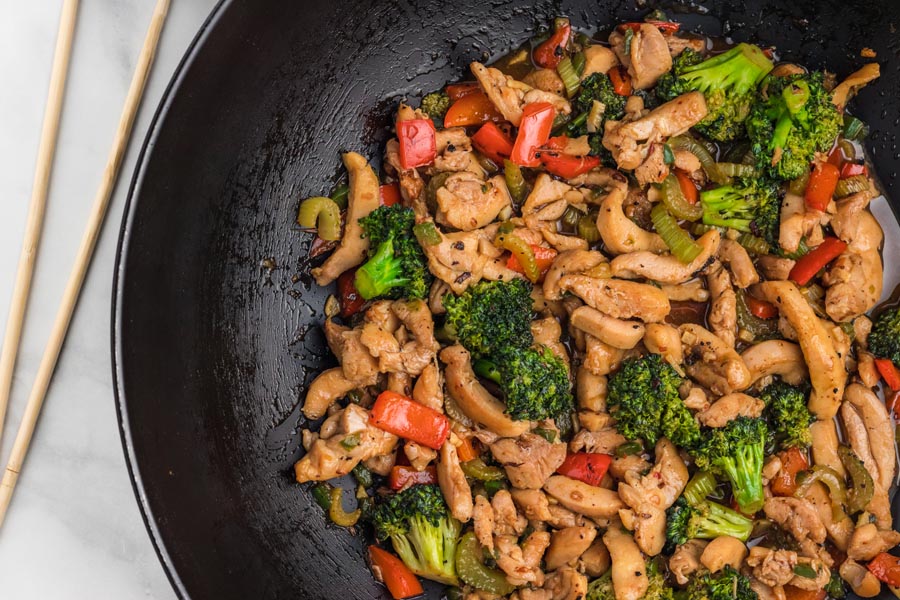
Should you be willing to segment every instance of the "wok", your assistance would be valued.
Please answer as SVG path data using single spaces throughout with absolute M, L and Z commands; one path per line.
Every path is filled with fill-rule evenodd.
M 293 226 L 299 199 L 329 190 L 338 171 L 340 150 L 358 150 L 378 164 L 396 102 L 465 76 L 471 60 L 488 60 L 517 46 L 555 15 L 569 15 L 577 27 L 601 27 L 643 15 L 653 6 L 631 0 L 524 0 L 388 1 L 234 0 L 221 2 L 202 29 L 173 78 L 146 139 L 130 191 L 116 271 L 113 326 L 115 378 L 122 437 L 135 491 L 154 545 L 179 597 L 196 599 L 300 598 L 345 600 L 388 597 L 368 572 L 364 559 L 365 539 L 329 525 L 306 489 L 293 483 L 291 465 L 300 456 L 301 401 L 305 386 L 319 370 L 333 363 L 319 329 L 326 292 L 312 286 L 305 263 L 310 237 Z M 857 56 L 864 45 L 876 50 L 884 75 L 858 99 L 856 111 L 873 128 L 867 144 L 889 195 L 895 186 L 900 128 L 900 35 L 895 33 L 896 5 L 890 0 L 734 0 L 696 3 L 664 2 L 658 5 L 695 31 L 778 47 L 784 58 L 846 74 L 864 62 Z

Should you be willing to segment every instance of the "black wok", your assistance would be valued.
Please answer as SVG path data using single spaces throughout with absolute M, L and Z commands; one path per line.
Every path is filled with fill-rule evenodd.
M 354 149 L 378 162 L 396 100 L 463 77 L 471 60 L 484 60 L 513 48 L 556 14 L 568 14 L 578 27 L 595 27 L 641 16 L 651 7 L 628 0 L 533 1 L 523 0 L 389 1 L 232 0 L 218 6 L 179 67 L 147 137 L 131 189 L 116 272 L 114 308 L 114 355 L 117 398 L 124 447 L 143 515 L 162 562 L 179 596 L 194 599 L 316 598 L 341 600 L 387 597 L 370 576 L 363 558 L 364 540 L 329 525 L 306 491 L 292 481 L 290 467 L 300 454 L 298 402 L 309 379 L 332 362 L 319 331 L 325 294 L 311 286 L 304 264 L 310 239 L 293 226 L 299 199 L 329 189 L 339 165 L 339 151 Z M 857 55 L 863 46 L 874 48 L 883 67 L 883 77 L 860 97 L 856 112 L 873 127 L 868 146 L 889 195 L 895 186 L 900 126 L 900 37 L 895 31 L 897 3 L 892 0 L 735 0 L 727 2 L 660 3 L 695 31 L 777 46 L 785 58 L 847 74 L 863 62 Z

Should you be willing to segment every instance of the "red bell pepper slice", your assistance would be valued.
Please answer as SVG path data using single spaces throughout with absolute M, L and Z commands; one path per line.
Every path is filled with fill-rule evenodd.
M 840 171 L 840 179 L 845 179 L 860 175 L 868 176 L 868 167 L 864 164 L 849 162 L 843 164 Z
M 445 87 L 445 92 L 452 102 L 454 102 L 465 96 L 482 90 L 478 82 L 463 82 L 462 83 L 450 84 Z
M 756 298 L 750 295 L 746 295 L 745 300 L 750 313 L 761 319 L 772 319 L 778 316 L 778 310 L 775 305 L 767 301 Z
M 401 202 L 402 198 L 400 192 L 398 183 L 391 183 L 389 184 L 384 184 L 379 187 L 380 199 L 380 205 L 385 206 L 391 206 Z
M 827 158 L 827 162 L 833 165 L 838 168 L 841 168 L 842 164 L 845 162 L 846 158 L 840 145 L 836 143 L 833 149 L 829 153 Z
M 420 595 L 424 593 L 421 583 L 413 573 L 398 557 L 375 545 L 371 545 L 368 550 L 372 565 L 380 574 L 381 578 L 394 600 L 401 600 Z
M 900 371 L 890 359 L 880 358 L 874 360 L 876 367 L 883 378 L 892 391 L 896 391 L 900 390 Z
M 556 175 L 565 179 L 571 179 L 587 172 L 601 165 L 600 157 L 590 156 L 576 156 L 563 154 L 552 151 L 541 151 L 538 153 L 541 162 L 546 170 L 552 174 Z
M 472 136 L 471 140 L 476 149 L 499 165 L 502 165 L 504 160 L 509 159 L 513 150 L 513 142 L 494 122 L 487 122 Z
M 627 71 L 624 67 L 619 66 L 609 70 L 608 74 L 614 90 L 619 96 L 630 96 L 633 90 L 631 78 Z
M 403 169 L 410 169 L 431 164 L 435 160 L 436 152 L 435 128 L 431 119 L 412 119 L 397 122 L 397 132 L 399 143 L 400 164 Z
M 900 587 L 900 558 L 892 555 L 886 552 L 880 552 L 868 565 L 868 569 L 877 579 L 894 587 Z
M 841 255 L 847 249 L 847 244 L 838 238 L 832 237 L 828 237 L 818 246 L 810 252 L 799 259 L 789 273 L 789 279 L 801 286 L 806 285 L 818 272 L 834 259 Z
M 568 44 L 571 33 L 571 25 L 567 24 L 557 29 L 552 36 L 536 47 L 533 52 L 533 60 L 540 67 L 548 69 L 555 69 L 561 61 L 565 53 L 565 49 Z
M 423 471 L 418 471 L 411 466 L 395 465 L 391 470 L 389 478 L 389 485 L 392 490 L 402 490 L 410 485 L 429 484 L 433 484 L 437 482 L 436 468 L 433 466 L 428 466 Z
M 450 431 L 450 422 L 447 416 L 395 392 L 385 391 L 378 396 L 370 414 L 370 421 L 374 426 L 405 439 L 411 440 L 433 449 L 438 450 L 448 438 Z
M 693 181 L 687 173 L 679 169 L 675 169 L 673 172 L 679 184 L 681 191 L 688 203 L 695 205 L 699 200 L 699 193 L 698 189 Z
M 340 317 L 346 318 L 356 314 L 365 305 L 366 301 L 357 290 L 354 284 L 356 269 L 352 269 L 343 273 L 338 277 L 337 286 L 340 309 Z
M 677 32 L 680 28 L 681 24 L 676 22 L 653 20 L 648 20 L 644 22 L 655 26 L 663 32 L 668 32 L 672 33 Z M 640 30 L 640 26 L 644 23 L 635 22 L 625 23 L 619 25 L 618 28 L 620 32 L 624 32 L 626 29 L 630 29 L 636 33 Z
M 610 465 L 612 460 L 612 456 L 605 454 L 580 452 L 576 453 L 569 453 L 561 466 L 557 469 L 557 473 L 583 482 L 595 486 L 599 486 Z
M 838 181 L 840 178 L 840 171 L 836 166 L 828 162 L 816 164 L 811 172 L 805 193 L 805 200 L 807 207 L 824 212 L 832 198 Z
M 796 480 L 797 474 L 808 469 L 809 465 L 807 459 L 798 448 L 792 448 L 778 454 L 782 466 L 775 478 L 770 483 L 770 489 L 774 495 L 779 496 L 792 497 L 798 487 Z
M 549 139 L 555 116 L 555 110 L 552 104 L 544 102 L 526 104 L 523 109 L 523 114 L 510 159 L 514 163 L 520 166 L 537 167 L 542 163 L 536 156 L 538 149 L 544 145 Z
M 559 252 L 554 249 L 532 244 L 529 244 L 533 251 L 538 268 L 540 272 L 540 276 L 543 277 L 552 265 Z M 506 266 L 511 270 L 524 274 L 524 269 L 516 256 L 511 254 L 507 260 Z
M 479 89 L 462 97 L 451 105 L 444 117 L 444 127 L 471 126 L 491 121 L 500 121 L 504 118 L 485 93 Z

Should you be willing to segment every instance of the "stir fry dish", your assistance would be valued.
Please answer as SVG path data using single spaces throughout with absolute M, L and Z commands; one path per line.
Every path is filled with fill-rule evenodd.
M 899 533 L 893 529 L 889 498 L 897 475 L 893 411 L 900 387 L 900 309 L 883 298 L 882 230 L 868 206 L 878 195 L 860 144 L 868 128 L 847 110 L 848 101 L 880 72 L 875 62 L 844 78 L 779 60 L 773 49 L 742 43 L 729 46 L 685 31 L 656 13 L 649 20 L 617 25 L 603 42 L 576 30 L 561 17 L 541 36 L 492 64 L 471 63 L 471 78 L 399 104 L 380 177 L 361 154 L 345 152 L 346 184 L 300 204 L 298 223 L 318 235 L 311 246 L 316 284 L 337 287 L 325 305 L 324 334 L 338 364 L 311 380 L 303 400 L 305 453 L 295 466 L 296 481 L 306 483 L 332 522 L 369 538 L 370 570 L 396 600 L 423 594 L 423 579 L 443 584 L 445 597 L 473 600 L 823 600 L 900 591 Z

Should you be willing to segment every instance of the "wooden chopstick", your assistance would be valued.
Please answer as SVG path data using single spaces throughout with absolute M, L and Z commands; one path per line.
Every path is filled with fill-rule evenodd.
M 96 244 L 109 204 L 110 199 L 154 57 L 163 25 L 169 8 L 170 0 L 158 0 L 156 4 L 125 102 L 111 150 L 80 247 L 71 273 L 31 392 L 26 407 L 0 487 L 0 525 L 2 525 L 46 395 Z
M 56 147 L 62 106 L 79 0 L 65 0 L 62 9 L 51 73 L 50 83 L 43 121 L 36 166 L 23 243 L 17 268 L 16 277 L 0 357 L 0 438 L 2 435 L 11 389 L 13 375 L 32 281 L 37 250 L 43 227 L 51 170 Z

